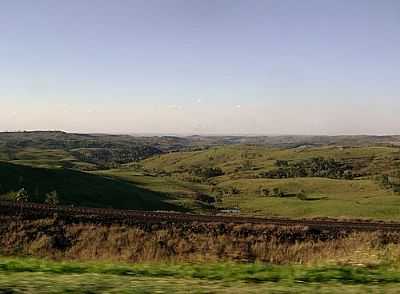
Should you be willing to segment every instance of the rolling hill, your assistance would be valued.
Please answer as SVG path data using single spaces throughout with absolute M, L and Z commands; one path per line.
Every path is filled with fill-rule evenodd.
M 169 197 L 167 194 L 144 189 L 122 180 L 113 179 L 103 176 L 91 174 L 73 170 L 63 169 L 51 169 L 32 167 L 0 162 L 0 193 L 2 198 L 5 199 L 15 191 L 24 188 L 27 190 L 31 201 L 40 202 L 44 202 L 46 193 L 53 191 L 57 191 L 61 204 L 69 205 L 97 207 L 104 207 L 128 209 L 149 210 L 175 210 L 180 208 L 172 204 L 168 203 Z

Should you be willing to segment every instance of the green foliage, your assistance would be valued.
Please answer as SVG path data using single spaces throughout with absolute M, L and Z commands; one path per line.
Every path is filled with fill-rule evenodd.
M 29 195 L 27 191 L 26 192 L 25 188 L 22 188 L 18 190 L 15 195 L 15 201 L 20 202 L 28 202 L 29 200 Z
M 379 175 L 375 176 L 375 180 L 381 187 L 385 189 L 389 189 L 396 193 L 400 192 L 400 178 L 398 174 L 396 172 L 396 175 L 392 176 L 386 175 L 388 174 Z
M 265 172 L 260 174 L 261 177 L 268 178 L 280 179 L 284 178 L 307 177 L 322 177 L 338 179 L 350 179 L 354 177 L 351 171 L 353 168 L 352 166 L 346 163 L 333 159 L 325 159 L 321 157 L 316 157 L 314 158 L 308 159 L 297 162 L 290 163 L 286 161 L 280 160 L 276 162 L 277 169 Z
M 266 197 L 266 196 L 270 196 L 270 190 L 267 188 L 260 187 L 259 192 L 260 190 L 260 195 Z
M 300 190 L 296 195 L 297 198 L 301 200 L 308 200 L 308 198 L 306 192 L 304 190 Z
M 277 167 L 288 167 L 289 165 L 289 164 L 287 160 L 277 160 L 275 164 Z
M 278 187 L 274 187 L 272 190 L 271 196 L 274 197 L 284 197 L 285 195 L 285 193 Z

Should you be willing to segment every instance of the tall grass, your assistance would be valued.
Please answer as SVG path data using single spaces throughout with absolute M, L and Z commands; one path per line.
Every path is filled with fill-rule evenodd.
M 400 258 L 400 249 L 397 245 L 400 241 L 400 233 L 355 233 L 336 231 L 319 231 L 302 227 L 282 228 L 264 225 L 240 225 L 216 223 L 212 224 L 139 224 L 132 226 L 114 225 L 66 224 L 64 222 L 50 219 L 37 221 L 17 220 L 2 218 L 0 224 L 0 253 L 7 255 L 24 255 L 85 260 L 107 260 L 129 262 L 196 262 L 201 261 L 214 262 L 218 261 L 263 262 L 274 264 L 360 264 L 368 266 L 391 262 L 398 262 Z

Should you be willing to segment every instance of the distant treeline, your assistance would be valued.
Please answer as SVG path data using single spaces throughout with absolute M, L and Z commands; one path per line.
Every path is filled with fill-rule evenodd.
M 138 146 L 134 148 L 127 148 L 119 149 L 113 148 L 109 149 L 101 148 L 88 148 L 73 150 L 71 153 L 74 157 L 81 161 L 95 164 L 101 167 L 112 167 L 116 165 L 137 161 L 151 156 L 156 154 L 160 154 L 159 150 L 155 148 L 147 146 Z
M 333 159 L 327 159 L 320 157 L 313 158 L 296 162 L 291 162 L 284 160 L 278 160 L 275 164 L 277 168 L 270 171 L 263 172 L 258 175 L 263 178 L 280 179 L 285 178 L 308 177 L 320 177 L 338 179 L 351 179 L 355 177 L 352 171 L 353 167 L 349 164 L 344 162 Z

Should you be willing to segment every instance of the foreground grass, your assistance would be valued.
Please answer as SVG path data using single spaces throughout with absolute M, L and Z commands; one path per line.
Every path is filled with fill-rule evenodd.
M 169 293 L 173 291 L 180 293 L 289 293 L 295 292 L 306 293 L 310 291 L 321 293 L 331 293 L 335 292 L 356 293 L 370 292 L 375 293 L 396 293 L 400 282 L 400 271 L 397 267 L 384 265 L 373 267 L 360 267 L 335 265 L 314 267 L 293 265 L 277 266 L 258 264 L 236 264 L 232 263 L 198 264 L 125 264 L 64 261 L 60 262 L 27 258 L 16 258 L 2 257 L 0 261 L 0 293 L 153 293 Z

